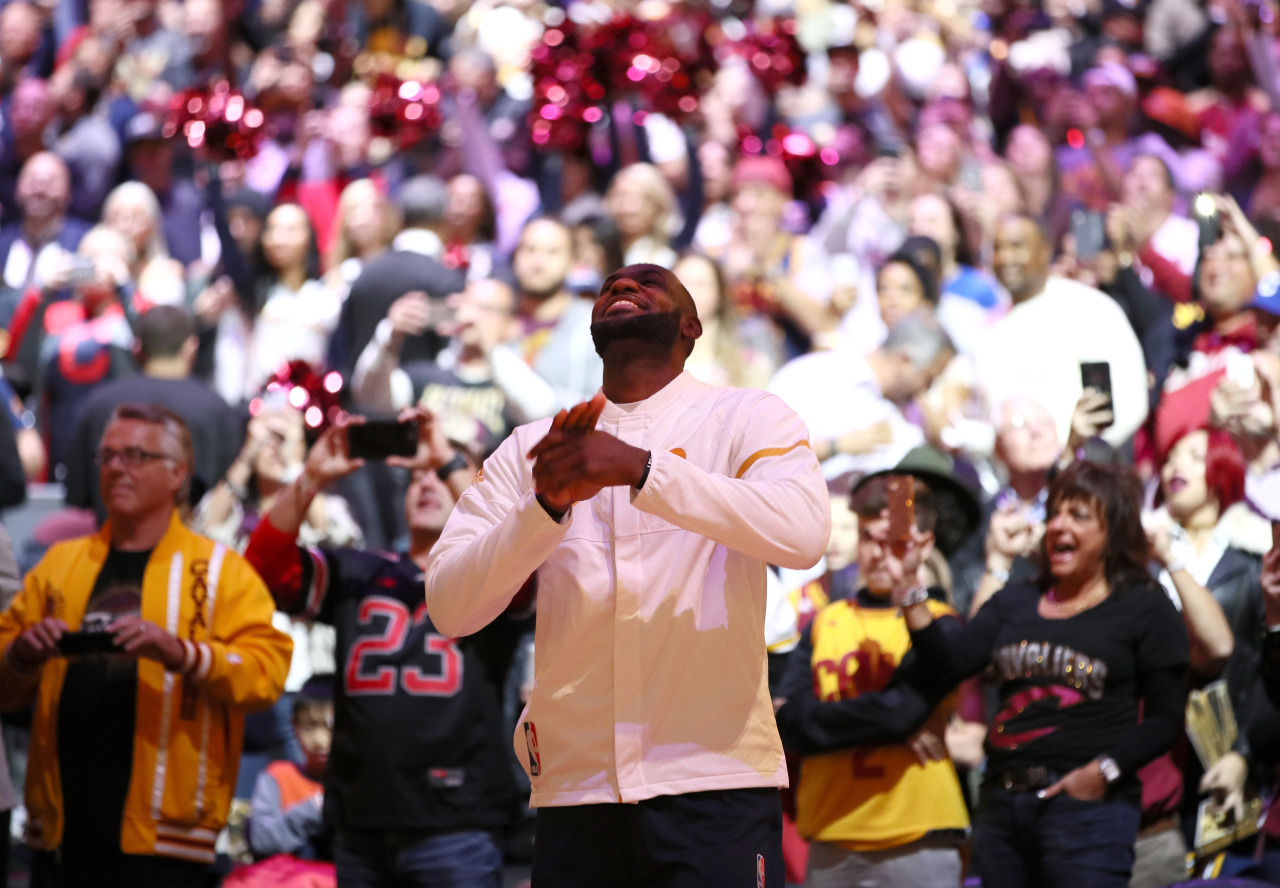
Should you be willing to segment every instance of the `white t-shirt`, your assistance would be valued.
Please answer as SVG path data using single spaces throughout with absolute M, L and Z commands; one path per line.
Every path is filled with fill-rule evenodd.
M 775 374 L 768 387 L 770 392 L 779 396 L 800 418 L 808 428 L 811 441 L 827 441 L 886 420 L 892 428 L 892 442 L 869 453 L 855 455 L 837 454 L 822 463 L 823 475 L 829 480 L 851 471 L 872 472 L 895 467 L 910 450 L 924 443 L 924 435 L 920 428 L 907 420 L 897 406 L 885 398 L 868 362 L 855 348 L 845 347 L 830 351 L 810 353 L 791 360 Z
M 286 363 L 293 360 L 303 360 L 318 368 L 326 359 L 329 340 L 337 324 L 342 301 L 339 295 L 318 281 L 308 279 L 296 293 L 279 284 L 272 288 L 254 324 L 249 350 L 246 394 L 251 396 Z
M 1118 446 L 1134 434 L 1148 414 L 1147 373 L 1142 349 L 1123 310 L 1107 294 L 1069 279 L 1050 277 L 1041 293 L 1013 307 L 980 338 L 973 355 L 978 387 L 989 406 L 996 407 L 1013 395 L 1030 395 L 1051 412 L 1064 446 L 1070 429 L 1072 414 L 1083 391 L 1080 362 L 1109 362 L 1116 422 L 1101 435 L 1108 443 Z

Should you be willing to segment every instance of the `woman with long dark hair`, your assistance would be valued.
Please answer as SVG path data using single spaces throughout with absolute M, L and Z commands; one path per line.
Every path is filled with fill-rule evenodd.
M 984 884 L 1003 886 L 1127 886 L 1133 864 L 1141 791 L 1137 769 L 1170 748 L 1182 730 L 1189 643 L 1181 617 L 1148 571 L 1148 542 L 1140 519 L 1141 485 L 1132 469 L 1081 461 L 1056 476 L 1049 489 L 1041 574 L 1035 582 L 1014 583 L 997 592 L 968 625 L 948 632 L 930 616 L 923 591 L 905 595 L 905 612 L 917 654 L 944 686 L 993 666 L 1001 704 L 986 741 L 988 762 L 975 831 L 978 870 Z M 904 560 L 904 575 L 912 576 L 910 553 Z M 903 545 L 909 551 L 918 544 L 913 533 Z
M 319 281 L 319 256 L 315 238 L 308 216 L 301 206 L 293 203 L 283 203 L 276 206 L 267 217 L 262 237 L 262 250 L 269 273 L 264 281 L 265 293 L 253 322 L 247 356 L 246 397 L 251 396 L 288 361 L 301 360 L 319 368 L 324 362 L 330 337 L 336 327 L 342 299 Z

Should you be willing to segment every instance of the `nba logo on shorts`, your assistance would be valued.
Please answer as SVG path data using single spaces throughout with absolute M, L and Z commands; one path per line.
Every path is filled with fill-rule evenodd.
M 757 888 L 764 888 L 765 884 L 765 861 L 762 854 L 757 854 L 756 865 Z
M 528 752 L 529 771 L 532 777 L 536 777 L 540 775 L 540 757 L 535 727 L 532 722 L 524 722 L 524 728 Z

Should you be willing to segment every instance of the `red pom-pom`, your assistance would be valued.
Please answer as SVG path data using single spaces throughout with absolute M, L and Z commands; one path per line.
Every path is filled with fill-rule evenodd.
M 174 136 L 181 135 L 192 149 L 205 149 L 211 157 L 222 160 L 247 159 L 256 155 L 265 132 L 265 116 L 261 110 L 251 105 L 241 93 L 231 89 L 227 82 L 221 81 L 206 90 L 190 90 L 177 94 L 171 99 L 170 110 L 164 129 L 165 135 Z
M 804 52 L 796 37 L 798 28 L 794 19 L 773 18 L 747 21 L 740 24 L 738 30 L 745 30 L 744 34 L 736 39 L 730 39 L 719 24 L 711 28 L 704 34 L 705 49 L 721 63 L 731 55 L 737 55 L 745 59 L 753 75 L 770 94 L 774 94 L 784 85 L 802 85 L 807 77 Z
M 444 120 L 440 109 L 441 91 L 434 82 L 425 82 L 415 79 L 401 79 L 392 72 L 383 70 L 372 74 L 370 86 L 370 119 L 373 135 L 389 139 L 401 150 L 407 149 L 418 143 L 426 134 L 439 128 Z
M 344 413 L 340 405 L 340 393 L 345 383 L 340 373 L 333 371 L 322 374 L 305 361 L 293 360 L 281 366 L 277 372 L 264 386 L 260 394 L 251 401 L 249 407 L 251 416 L 259 416 L 264 410 L 287 404 L 302 413 L 308 438 L 313 440 Z

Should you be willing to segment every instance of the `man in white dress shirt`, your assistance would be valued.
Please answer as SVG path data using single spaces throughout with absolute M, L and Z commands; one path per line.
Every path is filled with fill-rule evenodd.
M 473 633 L 501 613 L 527 577 L 536 571 L 540 585 L 535 684 L 517 732 L 516 748 L 530 777 L 538 819 L 533 879 L 542 888 L 577 885 L 687 887 L 784 883 L 778 790 L 788 779 L 770 701 L 763 630 L 767 563 L 794 568 L 811 567 L 823 553 L 831 529 L 826 489 L 804 425 L 780 399 L 760 391 L 709 386 L 682 371 L 701 328 L 692 299 L 672 273 L 656 265 L 627 266 L 606 280 L 593 310 L 592 337 L 604 363 L 603 389 L 592 400 L 543 421 L 519 427 L 488 460 L 450 518 L 427 566 L 427 607 L 439 631 L 455 636 Z
M 1148 413 L 1147 371 L 1141 346 L 1122 308 L 1106 294 L 1075 281 L 1048 275 L 1053 249 L 1036 220 L 1024 215 L 1009 215 L 998 224 L 993 257 L 995 273 L 1014 301 L 1010 311 L 990 328 L 975 349 L 974 358 L 978 385 L 988 404 L 998 406 L 1014 395 L 1029 393 L 1051 413 L 1063 446 L 1071 426 L 1071 417 L 1083 391 L 1080 362 L 1108 362 L 1114 403 L 1114 423 L 1100 435 L 1112 446 L 1122 446 L 1142 424 Z

